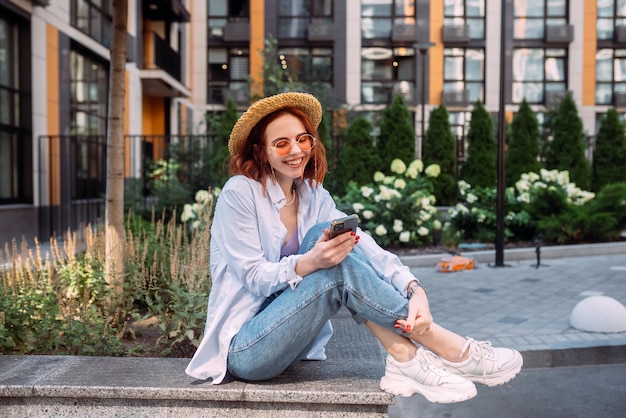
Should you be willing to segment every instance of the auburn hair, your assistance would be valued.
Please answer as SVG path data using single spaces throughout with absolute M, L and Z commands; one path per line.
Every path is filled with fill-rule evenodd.
M 267 178 L 272 178 L 272 170 L 267 157 L 267 150 L 265 144 L 265 133 L 268 125 L 280 116 L 287 114 L 294 115 L 302 122 L 307 133 L 313 135 L 316 139 L 314 148 L 310 151 L 310 158 L 304 170 L 301 180 L 308 180 L 312 186 L 313 181 L 322 184 L 328 169 L 325 146 L 318 138 L 318 133 L 306 113 L 296 107 L 285 107 L 267 115 L 256 124 L 251 130 L 247 140 L 239 154 L 231 156 L 229 167 L 229 175 L 232 176 L 240 174 L 260 182 L 265 186 Z

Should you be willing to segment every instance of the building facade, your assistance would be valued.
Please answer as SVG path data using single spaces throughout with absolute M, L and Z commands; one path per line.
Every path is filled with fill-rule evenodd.
M 264 60 L 272 59 L 285 71 L 280 77 L 327 92 L 337 107 L 370 115 L 380 113 L 397 94 L 403 97 L 414 117 L 417 151 L 432 108 L 445 104 L 456 136 L 464 137 L 473 103 L 479 99 L 492 114 L 498 114 L 502 97 L 509 120 L 524 98 L 540 117 L 570 92 L 576 102 L 587 133 L 594 136 L 601 116 L 612 106 L 626 113 L 626 4 L 621 0 L 258 0 L 129 0 L 126 82 L 125 128 L 128 138 L 141 137 L 141 143 L 128 140 L 127 177 L 141 177 L 138 147 L 158 160 L 161 148 L 181 135 L 203 133 L 205 113 L 223 110 L 229 96 L 243 110 L 254 96 L 263 95 Z M 110 0 L 0 0 L 0 242 L 63 233 L 62 229 L 103 215 L 102 197 L 104 190 L 112 6 Z

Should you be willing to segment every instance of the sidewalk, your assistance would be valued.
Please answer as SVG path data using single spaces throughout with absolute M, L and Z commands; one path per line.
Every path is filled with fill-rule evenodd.
M 491 340 L 494 346 L 505 346 L 515 348 L 522 352 L 535 352 L 578 348 L 626 346 L 626 333 L 593 333 L 576 330 L 570 326 L 570 314 L 578 302 L 589 296 L 598 295 L 610 296 L 626 306 L 626 247 L 623 242 L 607 246 L 588 246 L 584 252 L 588 254 L 606 253 L 592 256 L 568 255 L 566 247 L 560 247 L 564 252 L 557 253 L 559 258 L 550 258 L 550 248 L 544 249 L 540 267 L 536 267 L 536 255 L 527 250 L 525 257 L 504 253 L 504 267 L 492 267 L 494 258 L 485 252 L 462 254 L 476 260 L 491 260 L 477 263 L 475 270 L 452 273 L 440 273 L 435 270 L 436 261 L 422 257 L 407 257 L 402 260 L 408 264 L 427 290 L 434 320 L 443 326 L 464 336 L 470 336 L 478 340 Z M 527 360 L 524 366 L 533 366 Z

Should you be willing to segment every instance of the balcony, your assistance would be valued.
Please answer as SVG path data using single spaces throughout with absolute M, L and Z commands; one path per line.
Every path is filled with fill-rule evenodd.
M 469 105 L 469 90 L 465 89 L 461 90 L 445 91 L 444 90 L 442 100 L 444 105 L 452 107 L 465 107 Z
M 545 42 L 550 43 L 560 44 L 567 43 L 572 43 L 574 34 L 574 29 L 572 25 L 555 25 L 553 26 L 547 26 L 545 33 Z
M 563 99 L 564 99 L 568 92 L 566 91 L 546 91 L 545 96 L 544 103 L 546 107 L 553 107 L 558 106 Z
M 144 47 L 145 55 L 144 66 L 140 71 L 140 76 L 144 94 L 148 96 L 163 97 L 190 97 L 190 90 L 181 83 L 181 61 L 180 54 L 172 49 L 166 41 L 154 32 L 147 32 L 144 37 Z
M 417 42 L 416 26 L 413 24 L 394 24 L 392 31 L 392 42 Z
M 247 19 L 245 20 L 239 20 L 229 21 L 224 28 L 224 33 L 223 38 L 225 42 L 250 42 L 250 24 Z
M 308 28 L 308 41 L 334 41 L 334 24 L 332 21 L 310 22 Z
M 614 32 L 614 42 L 618 44 L 626 44 L 626 26 L 616 26 Z
M 615 92 L 614 95 L 614 106 L 619 107 L 626 107 L 626 92 Z
M 453 43 L 465 43 L 469 42 L 470 38 L 469 31 L 469 26 L 464 24 L 458 24 L 454 25 L 450 24 L 443 26 L 443 31 L 442 36 L 444 42 Z
M 183 4 L 182 0 L 142 0 L 143 10 L 143 14 L 146 19 L 155 21 L 176 22 L 184 22 L 186 23 L 190 21 L 190 15 Z

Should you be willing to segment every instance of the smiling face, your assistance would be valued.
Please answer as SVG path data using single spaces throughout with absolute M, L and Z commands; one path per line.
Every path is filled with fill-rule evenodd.
M 296 139 L 301 135 L 308 134 L 301 120 L 292 114 L 287 113 L 278 117 L 268 124 L 265 133 L 265 147 L 271 147 L 281 140 L 288 140 L 292 144 L 290 152 L 284 156 L 280 156 L 276 149 L 267 149 L 267 157 L 269 164 L 273 167 L 276 178 L 279 183 L 286 182 L 291 182 L 295 179 L 301 177 L 304 169 L 310 158 L 311 150 L 302 150 L 297 144 Z

